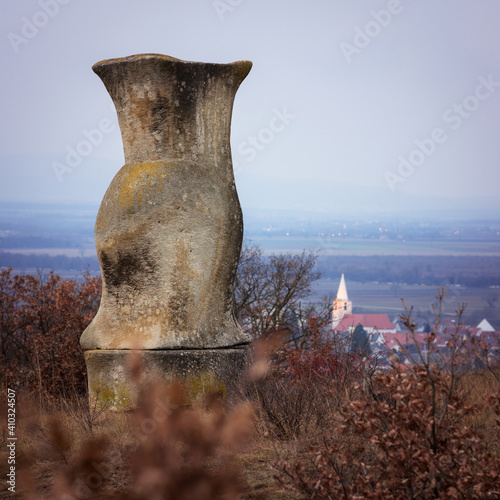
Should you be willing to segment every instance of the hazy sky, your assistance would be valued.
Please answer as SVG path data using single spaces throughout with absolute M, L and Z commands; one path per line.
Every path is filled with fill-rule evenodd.
M 2 62 L 1 94 L 2 129 L 0 135 L 0 201 L 36 201 L 98 204 L 113 176 L 123 164 L 122 144 L 114 109 L 102 83 L 90 67 L 99 60 L 152 51 L 191 61 L 228 62 L 247 58 L 255 65 L 237 93 L 233 116 L 232 145 L 238 187 L 244 207 L 288 206 L 335 207 L 333 201 L 366 193 L 376 193 L 371 202 L 397 207 L 407 198 L 445 196 L 452 204 L 473 208 L 481 198 L 500 207 L 500 2 L 494 0 L 143 0 L 2 0 L 0 57 Z M 55 174 L 66 161 L 68 150 L 79 148 L 87 155 L 69 172 Z M 87 131 L 102 127 L 103 140 L 87 150 L 81 145 Z M 268 128 L 275 115 L 284 123 L 276 132 Z

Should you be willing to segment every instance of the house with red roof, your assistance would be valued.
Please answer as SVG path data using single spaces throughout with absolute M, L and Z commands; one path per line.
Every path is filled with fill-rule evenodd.
M 396 333 L 396 323 L 391 322 L 387 314 L 347 314 L 342 319 L 334 328 L 334 331 L 343 332 L 353 332 L 357 325 L 362 325 L 365 330 L 368 334 L 377 333 Z

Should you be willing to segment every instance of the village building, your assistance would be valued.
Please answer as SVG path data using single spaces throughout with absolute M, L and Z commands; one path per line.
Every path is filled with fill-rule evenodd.
M 352 314 L 353 307 L 352 303 L 349 299 L 344 274 L 342 274 L 336 298 L 333 303 L 333 309 L 332 322 L 333 330 L 339 332 L 347 332 L 352 333 L 358 325 L 362 325 L 367 334 L 379 333 L 379 334 L 387 332 L 396 333 L 397 327 L 395 323 L 391 322 L 387 314 Z
M 336 298 L 333 302 L 332 327 L 334 333 L 352 341 L 353 335 L 362 328 L 364 337 L 369 345 L 372 355 L 384 357 L 388 359 L 393 352 L 405 358 L 405 362 L 418 362 L 417 354 L 426 356 L 432 345 L 436 346 L 432 349 L 433 355 L 444 358 L 449 355 L 449 342 L 455 340 L 468 345 L 473 337 L 479 340 L 488 352 L 488 358 L 500 356 L 499 342 L 500 334 L 485 318 L 475 327 L 464 325 L 457 325 L 453 319 L 443 318 L 439 325 L 420 324 L 411 332 L 398 320 L 391 321 L 387 314 L 359 314 L 353 313 L 353 302 L 349 300 L 345 276 L 342 274 Z M 431 337 L 431 330 L 435 333 Z

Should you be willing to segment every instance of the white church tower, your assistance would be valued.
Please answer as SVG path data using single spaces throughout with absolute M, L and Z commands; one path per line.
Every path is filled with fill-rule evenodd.
M 332 317 L 333 329 L 337 326 L 344 317 L 344 316 L 348 314 L 352 314 L 352 301 L 349 301 L 348 296 L 344 275 L 342 274 L 336 298 L 333 302 L 333 312 Z

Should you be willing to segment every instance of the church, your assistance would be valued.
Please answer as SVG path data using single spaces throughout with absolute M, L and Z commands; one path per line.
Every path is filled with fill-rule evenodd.
M 369 334 L 376 332 L 381 333 L 395 333 L 397 330 L 397 325 L 391 322 L 387 314 L 352 314 L 353 306 L 352 301 L 349 300 L 347 290 L 344 274 L 342 274 L 336 298 L 333 302 L 332 325 L 334 331 L 341 332 L 347 332 L 352 333 L 357 325 L 362 325 L 366 332 Z

